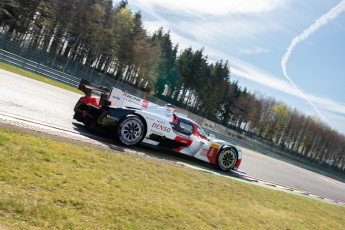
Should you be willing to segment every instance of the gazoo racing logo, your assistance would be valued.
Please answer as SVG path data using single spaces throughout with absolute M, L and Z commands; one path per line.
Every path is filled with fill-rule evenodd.
M 171 130 L 172 129 L 168 127 L 160 124 L 154 123 L 152 124 L 152 128 L 165 132 L 170 132 Z
M 124 94 L 123 92 L 123 95 L 126 99 L 127 101 L 132 102 L 138 104 L 140 104 L 141 99 L 132 95 L 129 94 L 125 92 Z

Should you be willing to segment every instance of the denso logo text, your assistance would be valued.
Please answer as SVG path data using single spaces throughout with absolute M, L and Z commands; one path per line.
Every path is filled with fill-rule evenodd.
M 164 132 L 170 132 L 171 130 L 171 128 L 161 125 L 162 124 L 153 123 L 152 128 L 154 128 L 158 130 L 160 130 Z

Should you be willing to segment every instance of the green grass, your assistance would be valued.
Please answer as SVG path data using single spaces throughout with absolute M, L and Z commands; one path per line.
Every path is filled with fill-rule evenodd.
M 68 229 L 345 229 L 345 208 L 327 203 L 264 188 L 228 179 L 155 160 L 132 156 L 112 151 L 105 151 L 59 142 L 36 136 L 0 129 L 0 228 L 17 229 L 45 229 L 49 228 Z
M 0 68 L 14 73 L 19 74 L 26 77 L 43 82 L 60 88 L 64 89 L 81 94 L 82 94 L 82 92 L 74 87 L 66 85 L 57 81 L 47 78 L 31 72 L 16 67 L 2 62 L 0 62 Z

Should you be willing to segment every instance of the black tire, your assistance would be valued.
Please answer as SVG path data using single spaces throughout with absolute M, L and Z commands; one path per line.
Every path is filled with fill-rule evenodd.
M 139 144 L 143 139 L 146 133 L 146 129 L 144 124 L 142 120 L 137 116 L 133 115 L 129 115 L 122 119 L 119 123 L 116 130 L 116 139 L 122 144 L 127 146 L 131 146 Z
M 234 168 L 235 165 L 238 159 L 238 154 L 236 150 L 234 148 L 230 147 L 222 148 L 217 157 L 216 166 L 219 169 L 223 171 L 229 171 Z
M 92 117 L 87 115 L 84 119 L 83 124 L 84 122 L 84 125 L 87 129 L 92 130 L 94 127 L 94 122 Z

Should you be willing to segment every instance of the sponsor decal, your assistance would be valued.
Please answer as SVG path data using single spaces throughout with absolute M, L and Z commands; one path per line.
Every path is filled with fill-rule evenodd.
M 208 151 L 208 149 L 204 149 L 206 148 L 202 149 L 200 155 L 202 156 L 206 156 Z
M 210 157 L 213 157 L 214 154 L 218 153 L 219 150 L 221 146 L 217 144 L 213 144 L 215 143 L 211 144 L 211 145 L 207 154 L 209 158 Z
M 123 92 L 123 95 L 127 101 L 132 102 L 136 104 L 137 104 L 141 105 L 140 104 L 141 99 L 132 95 L 129 94 L 125 92 L 124 94 Z
M 210 147 L 217 148 L 215 149 L 220 149 L 221 145 L 213 143 L 213 145 L 212 143 Z
M 212 147 L 209 153 L 209 156 L 212 157 L 215 151 L 214 147 L 213 149 Z
M 160 124 L 154 123 L 152 124 L 152 128 L 165 132 L 170 132 L 171 130 L 172 129 L 168 127 Z
M 145 119 L 148 120 L 154 121 L 154 119 L 150 117 L 146 116 L 145 115 Z
M 147 108 L 149 103 L 147 100 L 143 99 L 141 107 L 142 106 L 143 108 Z
M 121 100 L 121 98 L 117 96 L 112 96 L 112 98 L 117 100 Z

